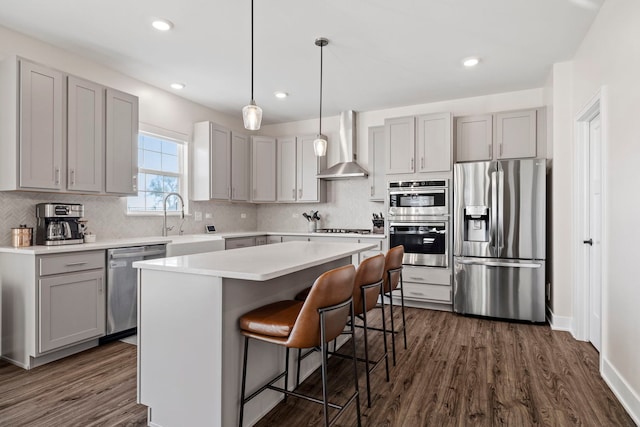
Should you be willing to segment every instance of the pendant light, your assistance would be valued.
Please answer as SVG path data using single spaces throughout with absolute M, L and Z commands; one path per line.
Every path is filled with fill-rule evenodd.
M 326 155 L 327 146 L 327 142 L 326 138 L 322 133 L 322 94 L 323 60 L 323 47 L 328 45 L 328 39 L 320 37 L 315 40 L 315 45 L 320 47 L 320 87 L 319 130 L 318 134 L 316 138 L 313 143 L 315 155 L 319 157 Z
M 260 128 L 262 117 L 262 109 L 256 105 L 254 98 L 254 46 L 253 23 L 253 16 L 254 2 L 251 0 L 251 100 L 249 104 L 243 107 L 242 111 L 243 115 L 243 120 L 245 129 L 250 130 L 259 130 Z

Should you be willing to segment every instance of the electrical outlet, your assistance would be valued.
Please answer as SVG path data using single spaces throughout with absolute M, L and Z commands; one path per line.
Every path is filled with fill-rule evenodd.
M 198 211 L 197 210 L 194 214 L 194 220 L 197 221 L 202 221 L 202 212 Z
M 293 213 L 292 216 L 292 218 L 298 218 L 299 216 L 299 214 L 297 213 Z
M 246 219 L 247 216 L 246 213 L 241 213 L 240 216 L 241 219 Z
M 207 212 L 206 214 L 205 212 L 205 218 L 208 219 L 212 219 L 213 217 L 212 213 Z

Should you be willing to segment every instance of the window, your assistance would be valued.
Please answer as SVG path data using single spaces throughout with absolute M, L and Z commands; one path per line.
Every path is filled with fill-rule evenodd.
M 186 169 L 185 165 L 186 153 L 186 146 L 184 142 L 140 131 L 138 139 L 138 196 L 127 198 L 127 213 L 146 213 L 163 212 L 163 202 L 166 195 L 172 192 L 176 192 L 182 194 L 186 204 L 188 198 L 184 196 L 186 192 Z M 177 197 L 172 197 L 167 200 L 167 211 L 178 211 L 181 207 Z

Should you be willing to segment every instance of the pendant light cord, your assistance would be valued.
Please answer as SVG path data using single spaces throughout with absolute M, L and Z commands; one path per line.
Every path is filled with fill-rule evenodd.
M 254 100 L 254 0 L 251 0 L 251 97 L 252 103 Z
M 320 104 L 319 113 L 319 137 L 321 137 L 322 133 L 322 98 L 323 78 L 323 44 L 320 45 L 321 49 L 320 80 L 320 101 L 319 106 Z

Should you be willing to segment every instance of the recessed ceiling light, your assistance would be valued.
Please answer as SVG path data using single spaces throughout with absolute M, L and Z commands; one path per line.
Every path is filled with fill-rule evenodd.
M 184 88 L 185 88 L 186 85 L 182 83 L 173 83 L 169 86 L 172 88 L 176 90 L 180 90 Z
M 463 61 L 463 65 L 466 67 L 473 67 L 479 64 L 480 60 L 479 58 L 475 57 L 468 57 L 470 58 L 465 58 Z
M 152 26 L 156 29 L 160 31 L 167 31 L 172 29 L 174 24 L 170 21 L 165 19 L 156 19 L 152 22 Z
M 288 93 L 283 91 L 278 91 L 274 92 L 274 94 L 277 98 L 282 99 L 288 97 Z

